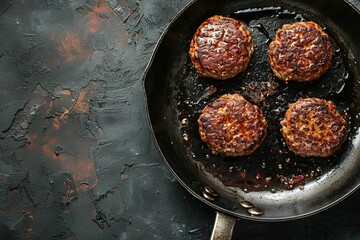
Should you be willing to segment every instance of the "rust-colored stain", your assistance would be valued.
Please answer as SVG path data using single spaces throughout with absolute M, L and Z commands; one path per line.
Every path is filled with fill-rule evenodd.
M 84 182 L 88 187 L 89 188 L 85 188 L 86 191 L 93 188 L 97 184 L 98 180 L 96 174 L 94 165 L 92 161 L 88 161 L 90 160 L 88 156 L 83 156 L 87 158 L 85 158 L 79 161 L 75 169 L 76 173 L 76 174 L 73 175 L 74 181 L 75 181 L 77 190 L 84 190 Z M 88 152 L 85 153 L 88 154 Z
M 85 182 L 81 182 L 81 183 L 77 185 L 77 189 L 78 191 L 80 190 L 84 192 L 86 192 L 90 190 L 91 189 L 91 185 L 90 187 L 89 183 Z
M 91 82 L 81 90 L 77 99 L 70 90 L 59 91 L 56 100 L 49 97 L 44 97 L 44 104 L 42 104 L 38 112 L 39 114 L 35 124 L 46 126 L 42 133 L 37 132 L 40 127 L 36 127 L 27 129 L 26 136 L 28 143 L 24 149 L 20 150 L 23 156 L 36 156 L 36 159 L 40 159 L 48 171 L 53 173 L 62 171 L 71 173 L 78 191 L 87 191 L 95 186 L 98 181 L 94 164 L 90 152 L 98 146 L 98 140 L 91 137 L 85 137 L 87 131 L 83 129 L 79 120 L 80 114 L 88 114 L 90 107 L 90 99 L 98 94 L 101 86 L 98 82 Z M 43 116 L 54 116 L 49 119 Z
M 28 218 L 30 219 L 34 219 L 34 217 L 30 211 L 27 211 L 26 213 Z
M 27 211 L 25 216 L 31 221 L 35 220 L 34 219 L 34 217 L 30 211 Z M 33 232 L 33 227 L 29 224 L 26 228 L 26 232 Z
M 98 95 L 99 87 L 95 82 L 91 81 L 87 87 L 86 90 L 84 89 L 81 90 L 74 106 L 72 109 L 72 112 L 77 113 L 89 113 L 90 105 L 90 99 Z
M 60 125 L 62 122 L 66 122 L 66 118 L 68 117 L 69 113 L 69 109 L 65 108 L 64 107 L 64 112 L 59 115 L 61 116 L 58 116 L 54 117 L 53 125 L 56 130 L 59 130 L 60 126 Z
M 129 33 L 126 30 L 122 31 L 126 26 L 121 22 L 114 23 L 113 19 L 114 15 L 113 10 L 107 3 L 106 0 L 90 0 L 91 6 L 92 4 L 91 10 L 85 9 L 80 11 L 86 15 L 79 14 L 72 23 L 72 26 L 65 31 L 54 30 L 50 37 L 54 44 L 58 53 L 62 58 L 55 58 L 53 65 L 60 66 L 63 61 L 71 63 L 77 60 L 87 60 L 93 51 L 92 38 L 102 29 L 115 38 L 117 45 L 121 46 L 125 45 L 130 37 Z M 67 90 L 67 94 L 71 94 L 69 90 Z M 108 20 L 112 18 L 112 22 Z
M 55 34 L 52 35 L 52 39 L 57 42 L 58 42 L 58 46 L 57 49 L 60 55 L 66 59 L 68 61 L 72 61 L 77 58 L 77 56 L 81 54 L 84 50 L 82 48 L 82 43 L 80 40 L 79 36 L 76 34 L 71 32 L 67 32 L 64 36 Z
M 62 121 L 68 116 L 68 113 L 64 113 L 58 118 L 53 119 L 56 124 L 54 124 L 45 132 L 42 147 L 42 153 L 48 159 L 52 161 L 56 169 L 60 169 L 63 171 L 67 171 L 72 173 L 74 181 L 77 187 L 77 190 L 82 190 L 82 184 L 84 183 L 88 184 L 89 188 L 93 188 L 97 184 L 97 179 L 94 165 L 89 153 L 91 145 L 95 146 L 95 144 L 90 142 L 90 140 L 84 139 L 80 136 L 79 131 L 80 127 L 77 118 L 71 118 L 66 121 Z M 57 152 L 58 148 L 62 149 L 58 152 Z
M 62 92 L 63 95 L 70 95 L 72 92 L 68 89 L 63 89 Z
M 90 108 L 90 101 L 91 97 L 96 96 L 96 92 L 92 90 L 88 91 L 82 91 L 80 92 L 77 100 L 72 110 L 72 112 L 77 113 L 88 113 Z
M 65 204 L 66 205 L 70 204 L 72 201 L 73 200 L 77 198 L 77 194 L 76 190 L 72 187 L 73 180 L 66 177 L 63 183 L 65 191 L 64 192 L 62 196 L 61 203 Z
M 54 128 L 57 130 L 59 130 L 60 126 L 60 124 L 66 122 L 67 116 L 68 118 L 69 111 L 68 109 L 64 107 L 63 109 L 64 111 L 59 115 L 61 116 L 58 116 L 54 117 L 53 124 Z
M 101 26 L 106 19 L 107 18 L 101 17 L 101 14 L 106 14 L 112 11 L 113 10 L 109 7 L 105 1 L 106 0 L 101 0 L 103 1 L 98 1 L 96 5 L 93 8 L 87 15 L 88 19 L 88 31 L 91 33 L 98 33 L 101 28 Z
M 75 104 L 75 105 L 72 110 L 74 112 L 80 113 L 84 113 L 89 111 L 89 103 L 90 99 L 85 96 L 86 95 L 82 90 L 79 94 L 78 98 Z

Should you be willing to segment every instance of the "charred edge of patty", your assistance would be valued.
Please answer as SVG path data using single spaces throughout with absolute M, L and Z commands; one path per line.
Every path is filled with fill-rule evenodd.
M 191 41 L 189 53 L 191 60 L 193 63 L 198 74 L 204 77 L 211 77 L 217 79 L 224 80 L 235 76 L 247 68 L 254 50 L 252 38 L 249 32 L 244 24 L 236 19 L 216 15 L 209 18 L 199 26 Z
M 339 115 L 333 102 L 315 98 L 310 98 L 306 99 L 301 99 L 295 103 L 291 104 L 285 115 L 285 118 L 280 123 L 282 127 L 281 130 L 283 137 L 289 149 L 293 152 L 301 156 L 311 156 L 326 157 L 331 155 L 340 149 L 347 137 L 346 121 Z
M 200 136 L 202 141 L 206 143 L 214 155 L 220 153 L 226 156 L 232 157 L 248 155 L 258 149 L 267 136 L 267 123 L 260 109 L 256 106 L 247 101 L 240 94 L 226 94 L 206 106 L 203 110 L 198 120 Z
M 275 39 L 269 45 L 268 57 L 270 66 L 276 76 L 280 79 L 285 81 L 289 81 L 291 80 L 303 82 L 310 81 L 318 78 L 326 72 L 331 67 L 332 53 L 331 43 L 328 36 L 317 23 L 309 21 L 310 22 L 299 22 L 292 24 L 284 24 L 276 33 Z

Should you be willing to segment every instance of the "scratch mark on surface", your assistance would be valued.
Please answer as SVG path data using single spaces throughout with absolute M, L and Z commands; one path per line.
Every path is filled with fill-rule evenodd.
M 154 221 L 153 221 L 149 219 L 138 216 L 135 216 L 135 218 L 145 221 L 145 223 L 149 224 L 150 223 L 157 224 L 161 224 L 161 223 Z
M 121 174 L 125 173 L 125 172 L 127 169 L 132 167 L 136 165 L 135 163 L 127 164 L 125 162 L 124 167 L 124 168 L 121 172 Z
M 13 2 L 11 1 L 10 0 L 8 4 L 2 11 L 2 13 L 4 13 L 12 6 Z

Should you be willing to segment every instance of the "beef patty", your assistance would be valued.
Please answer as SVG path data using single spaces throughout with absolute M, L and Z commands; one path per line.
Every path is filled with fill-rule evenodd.
M 295 153 L 302 156 L 313 156 L 326 157 L 331 155 L 341 147 L 342 143 L 346 140 L 347 136 L 346 121 L 336 112 L 336 107 L 333 102 L 315 98 L 300 99 L 296 103 L 291 104 L 285 115 L 285 118 L 280 123 L 282 127 L 281 131 L 287 145 L 290 150 Z
M 331 66 L 332 54 L 331 44 L 328 36 L 317 23 L 310 21 L 306 22 L 299 22 L 292 24 L 284 24 L 276 33 L 275 39 L 269 44 L 268 54 L 270 66 L 276 76 L 280 79 L 285 81 L 289 81 L 291 80 L 304 82 L 313 80 L 318 78 L 328 70 Z
M 246 100 L 240 95 L 236 93 L 234 94 L 226 94 L 207 105 L 203 110 L 198 120 L 200 136 L 202 141 L 204 141 L 209 147 L 213 154 L 221 153 L 226 156 L 239 156 L 248 155 L 254 152 L 261 144 L 264 140 L 267 134 L 267 123 L 260 109 L 256 106 Z
M 251 56 L 253 52 L 253 43 L 251 35 L 242 22 L 231 18 L 216 15 L 209 18 L 199 26 L 191 41 L 189 54 L 197 72 L 201 76 L 224 80 L 235 76 L 246 69 L 250 61 Z

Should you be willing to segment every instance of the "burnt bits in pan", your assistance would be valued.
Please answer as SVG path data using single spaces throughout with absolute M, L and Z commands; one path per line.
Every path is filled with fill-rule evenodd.
M 332 55 L 331 43 L 328 36 L 317 23 L 310 21 L 305 21 L 303 22 L 297 22 L 293 24 L 284 24 L 276 33 L 275 38 L 269 45 L 269 49 L 268 53 L 270 66 L 276 76 L 280 79 L 286 81 L 296 81 L 305 82 L 317 79 L 329 69 L 331 65 Z
M 242 156 L 251 154 L 259 147 L 266 137 L 267 133 L 267 123 L 260 109 L 256 106 L 246 100 L 240 95 L 236 93 L 234 94 L 226 94 L 207 105 L 203 110 L 198 120 L 200 137 L 202 141 L 206 143 L 214 154 L 222 153 L 224 156 L 233 157 Z
M 215 15 L 204 21 L 198 28 L 192 39 L 190 46 L 189 54 L 196 70 L 201 76 L 224 80 L 235 76 L 246 69 L 253 53 L 253 43 L 251 35 L 244 24 L 238 20 L 231 18 Z
M 285 117 L 281 122 L 281 131 L 289 150 L 301 156 L 311 156 L 328 157 L 338 150 L 347 137 L 346 121 L 337 113 L 336 108 L 333 102 L 315 98 L 308 98 L 306 99 L 301 99 L 296 102 L 291 104 L 285 115 Z
M 315 81 L 305 82 L 288 81 L 287 85 L 284 81 L 279 81 L 270 68 L 268 60 L 268 49 L 269 39 L 274 39 L 276 31 L 285 24 L 292 24 L 299 21 L 309 20 L 306 14 L 275 7 L 264 9 L 249 9 L 228 15 L 232 18 L 241 20 L 248 28 L 254 42 L 254 52 L 247 68 L 235 77 L 224 81 L 216 81 L 211 78 L 202 77 L 197 74 L 192 63 L 188 57 L 188 48 L 193 32 L 189 31 L 188 35 L 183 37 L 189 41 L 184 41 L 182 53 L 173 58 L 174 66 L 183 66 L 174 70 L 170 85 L 171 110 L 175 112 L 178 125 L 178 132 L 181 139 L 183 132 L 187 134 L 188 140 L 183 145 L 191 163 L 194 162 L 226 185 L 239 187 L 245 191 L 258 191 L 265 190 L 274 192 L 301 186 L 318 178 L 333 170 L 345 156 L 352 147 L 350 140 L 352 136 L 352 121 L 357 113 L 353 103 L 355 98 L 353 82 L 355 82 L 353 73 L 348 64 L 346 48 L 338 38 L 335 29 L 327 28 L 333 54 L 330 69 Z M 250 155 L 229 158 L 221 154 L 214 155 L 205 143 L 200 139 L 199 132 L 198 119 L 206 105 L 214 101 L 223 95 L 234 92 L 238 93 L 250 102 L 257 105 L 261 109 L 268 124 L 267 137 L 258 149 Z M 348 125 L 348 136 L 341 148 L 328 158 L 312 156 L 304 158 L 290 151 L 280 131 L 281 127 L 280 122 L 284 117 L 290 104 L 295 102 L 301 98 L 318 98 L 330 100 L 336 105 L 338 113 L 343 116 Z M 316 19 L 321 26 L 327 26 L 326 22 Z M 180 124 L 185 117 L 187 124 Z M 217 89 L 209 94 L 209 89 Z

